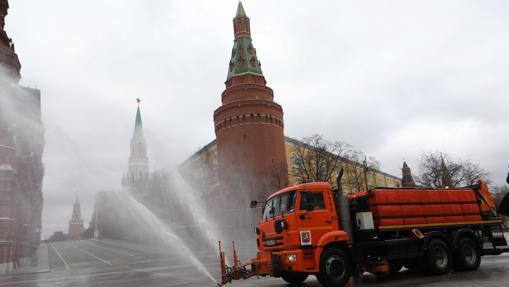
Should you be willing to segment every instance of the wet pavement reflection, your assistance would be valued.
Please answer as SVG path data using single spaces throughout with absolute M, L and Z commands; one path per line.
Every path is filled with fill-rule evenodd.
M 209 279 L 188 263 L 175 260 L 171 254 L 160 255 L 127 248 L 104 242 L 91 240 L 74 241 L 53 243 L 48 245 L 50 271 L 42 273 L 8 275 L 0 276 L 0 286 L 18 287 L 71 286 L 120 286 L 124 287 L 143 286 L 216 286 Z M 385 278 L 378 278 L 374 276 L 366 275 L 351 281 L 348 286 L 398 287 L 409 286 L 417 287 L 424 286 L 474 286 L 478 287 L 497 286 L 508 286 L 509 278 L 509 255 L 483 257 L 480 270 L 472 272 L 456 272 L 443 276 L 426 276 L 407 271 L 403 271 L 396 275 Z M 232 286 L 246 287 L 263 286 L 283 287 L 288 285 L 280 279 L 274 278 L 253 278 L 249 280 L 236 282 Z M 218 277 L 218 260 L 216 254 L 201 254 L 199 258 L 213 275 Z M 320 286 L 314 277 L 310 276 L 303 286 L 316 287 Z M 242 257 L 250 257 L 246 254 Z

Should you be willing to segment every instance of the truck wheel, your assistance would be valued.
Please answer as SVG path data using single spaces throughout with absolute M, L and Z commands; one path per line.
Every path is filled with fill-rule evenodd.
M 342 249 L 333 247 L 325 250 L 322 254 L 320 260 L 319 272 L 317 276 L 318 281 L 325 287 L 340 287 L 345 286 L 352 274 L 353 269 L 351 261 L 347 253 Z
M 297 272 L 285 272 L 281 274 L 282 279 L 291 285 L 295 285 L 297 286 L 304 282 L 307 279 L 308 275 L 309 274 Z
M 477 270 L 480 264 L 481 260 L 481 252 L 478 246 L 474 240 L 468 237 L 464 237 L 458 242 L 458 246 L 454 253 L 454 269 L 461 271 L 468 271 Z
M 452 264 L 452 257 L 451 252 L 447 244 L 442 240 L 438 239 L 434 239 L 429 242 L 425 257 L 426 268 L 427 272 L 433 275 L 439 275 L 448 273 L 450 271 Z

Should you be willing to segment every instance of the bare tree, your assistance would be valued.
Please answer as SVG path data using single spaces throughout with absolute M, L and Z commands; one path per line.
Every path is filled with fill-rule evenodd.
M 314 135 L 312 136 L 303 138 L 300 144 L 296 145 L 292 158 L 293 162 L 293 171 L 296 176 L 305 177 L 310 181 L 320 181 L 333 183 L 332 180 L 339 168 L 346 153 L 351 148 L 348 144 L 339 141 L 331 142 L 325 139 L 320 135 Z
M 295 176 L 307 178 L 310 181 L 319 181 L 328 182 L 335 186 L 335 175 L 342 166 L 345 174 L 343 182 L 343 187 L 350 192 L 364 190 L 368 184 L 368 179 L 374 178 L 376 172 L 379 168 L 379 162 L 373 157 L 367 158 L 365 154 L 355 149 L 350 145 L 341 141 L 331 142 L 325 139 L 320 135 L 315 135 L 301 139 L 302 144 L 296 146 L 292 156 L 293 166 L 293 172 Z
M 424 186 L 429 186 L 438 188 L 449 187 L 455 188 L 462 185 L 471 185 L 476 183 L 480 179 L 489 182 L 488 173 L 476 164 L 469 161 L 457 160 L 452 159 L 448 154 L 441 152 L 435 152 L 433 153 L 425 153 L 421 156 L 419 169 L 420 171 L 419 182 Z
M 347 176 L 343 182 L 350 191 L 358 191 L 365 190 L 370 188 L 368 181 L 369 177 L 373 178 L 376 176 L 374 172 L 379 169 L 380 165 L 377 159 L 373 157 L 368 158 L 365 154 L 360 151 L 354 149 L 350 149 L 346 154 L 345 157 L 348 161 L 343 163 L 343 167 Z
M 487 183 L 491 183 L 491 181 L 488 176 L 488 172 L 483 169 L 479 167 L 479 165 L 468 161 L 464 161 L 466 162 L 463 162 L 462 175 L 464 179 L 464 183 L 467 185 L 472 185 L 476 184 L 479 179 L 481 179 Z

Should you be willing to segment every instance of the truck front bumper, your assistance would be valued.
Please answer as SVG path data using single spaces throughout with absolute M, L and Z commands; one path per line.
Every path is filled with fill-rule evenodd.
M 278 251 L 276 252 L 262 251 L 258 253 L 257 260 L 270 262 L 269 266 L 271 267 L 266 270 L 259 270 L 268 275 L 279 277 L 282 272 L 299 272 L 312 273 L 317 272 L 315 266 L 314 257 L 314 253 L 310 250 L 312 252 L 306 252 L 300 249 L 291 249 L 293 250 Z

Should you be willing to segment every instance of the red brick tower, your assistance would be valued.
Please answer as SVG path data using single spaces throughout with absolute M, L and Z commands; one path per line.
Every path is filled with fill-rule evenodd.
M 80 237 L 81 235 L 85 230 L 82 217 L 81 214 L 81 208 L 79 200 L 79 196 L 77 196 L 76 200 L 73 206 L 73 211 L 71 219 L 69 222 L 69 228 L 68 237 L 72 239 L 76 239 Z
M 279 188 L 287 185 L 288 179 L 284 135 L 283 112 L 282 107 L 273 101 L 273 92 L 266 84 L 257 55 L 252 43 L 250 28 L 250 20 L 247 16 L 241 3 L 239 3 L 236 16 L 233 20 L 235 38 L 226 83 L 226 88 L 222 94 L 222 105 L 214 113 L 215 130 L 217 141 L 219 168 L 219 174 L 221 182 L 230 192 L 243 193 L 251 199 L 262 200 L 268 195 Z

